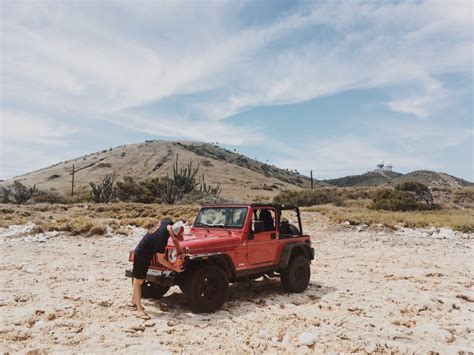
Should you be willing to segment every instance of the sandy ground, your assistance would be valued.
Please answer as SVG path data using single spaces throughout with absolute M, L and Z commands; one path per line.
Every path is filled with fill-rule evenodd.
M 151 321 L 141 321 L 124 305 L 130 300 L 130 280 L 124 277 L 128 253 L 141 236 L 142 230 L 136 229 L 133 237 L 114 236 L 98 237 L 69 237 L 58 234 L 28 236 L 28 226 L 0 231 L 1 256 L 0 323 L 1 351 L 8 352 L 155 353 L 159 352 L 264 353 L 319 353 L 332 351 L 385 352 L 428 352 L 457 353 L 461 351 L 474 351 L 473 235 L 457 235 L 430 237 L 430 233 L 391 232 L 381 229 L 366 229 L 362 227 L 331 226 L 316 213 L 304 213 L 306 231 L 311 232 L 317 257 L 312 266 L 311 284 L 304 294 L 286 294 L 281 291 L 279 280 L 260 280 L 232 285 L 228 302 L 215 314 L 197 315 L 190 313 L 178 288 L 174 286 L 162 300 L 143 302 L 152 317 Z

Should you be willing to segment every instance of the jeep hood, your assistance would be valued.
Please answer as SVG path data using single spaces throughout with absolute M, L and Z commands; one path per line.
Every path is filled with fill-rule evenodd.
M 191 254 L 213 252 L 221 250 L 230 250 L 240 243 L 243 234 L 241 230 L 234 231 L 213 229 L 205 230 L 207 229 L 198 229 L 184 235 L 184 239 L 180 243 L 182 249 L 189 248 Z M 168 241 L 168 247 L 175 247 L 171 238 Z

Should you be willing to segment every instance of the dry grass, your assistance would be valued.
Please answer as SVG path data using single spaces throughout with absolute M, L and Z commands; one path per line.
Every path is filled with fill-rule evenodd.
M 389 211 L 379 211 L 371 210 L 367 208 L 368 201 L 350 201 L 345 203 L 345 206 L 339 207 L 332 205 L 323 205 L 303 208 L 304 211 L 316 211 L 327 216 L 336 223 L 342 223 L 347 221 L 353 224 L 365 224 L 370 225 L 381 224 L 393 228 L 398 225 L 411 228 L 436 227 L 448 227 L 465 232 L 474 232 L 474 208 L 459 209 L 445 208 L 440 210 L 422 211 L 399 212 Z
M 131 225 L 147 228 L 152 224 L 158 222 L 166 217 L 174 219 L 180 218 L 192 221 L 200 207 L 196 205 L 170 206 L 166 205 L 129 203 L 117 203 L 115 204 L 90 204 L 56 205 L 43 204 L 18 206 L 0 204 L 0 227 L 6 228 L 11 225 L 19 225 L 31 222 L 36 223 L 35 231 L 39 233 L 47 231 L 60 231 L 67 232 L 72 235 L 84 235 L 88 236 L 105 234 L 108 227 L 117 233 L 128 234 L 124 226 Z

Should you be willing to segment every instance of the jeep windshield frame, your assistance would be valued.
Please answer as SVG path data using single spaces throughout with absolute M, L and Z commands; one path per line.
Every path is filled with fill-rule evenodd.
M 248 207 L 222 206 L 217 206 L 215 207 L 202 207 L 195 220 L 193 227 L 200 228 L 222 228 L 243 229 L 248 213 Z

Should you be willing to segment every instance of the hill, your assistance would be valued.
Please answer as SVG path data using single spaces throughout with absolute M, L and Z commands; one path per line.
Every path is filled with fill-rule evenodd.
M 432 188 L 446 188 L 461 187 L 474 186 L 474 183 L 465 180 L 445 173 L 426 170 L 418 170 L 403 175 L 399 177 L 395 180 L 390 183 L 392 185 L 402 182 L 407 181 L 415 181 L 420 182 Z
M 343 187 L 374 187 L 381 186 L 385 184 L 389 183 L 397 179 L 404 174 L 390 171 L 374 170 L 360 175 L 353 175 L 335 179 L 323 180 L 321 181 L 334 186 Z
M 176 142 L 152 140 L 141 143 L 121 146 L 86 155 L 50 166 L 4 181 L 0 185 L 5 186 L 17 180 L 28 186 L 35 184 L 39 189 L 56 191 L 66 195 L 70 195 L 71 185 L 71 173 L 73 164 L 76 170 L 75 177 L 75 191 L 79 193 L 89 188 L 89 181 L 99 182 L 106 175 L 115 171 L 119 180 L 127 175 L 137 179 L 152 177 L 161 177 L 171 173 L 177 156 L 179 157 L 179 166 L 186 166 L 191 161 L 195 167 L 199 164 L 199 175 L 204 174 L 206 183 L 214 185 L 218 183 L 222 184 L 222 197 L 233 200 L 247 201 L 260 200 L 269 200 L 281 190 L 288 189 L 296 189 L 310 186 L 310 179 L 298 173 L 282 169 L 276 167 L 211 144 L 195 142 Z M 326 185 L 315 180 L 315 186 L 321 186 Z

